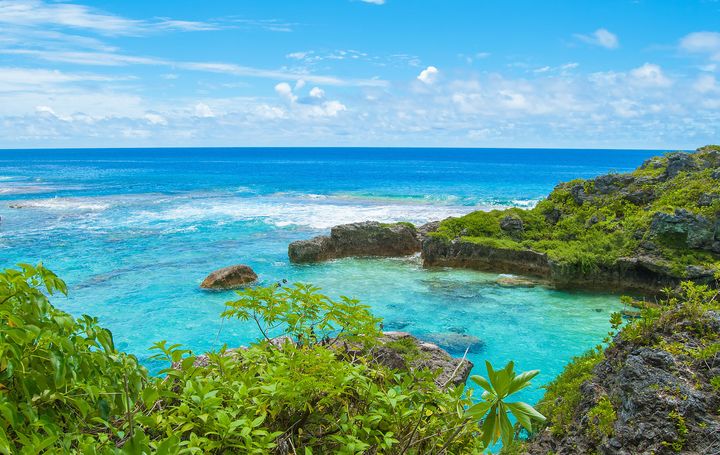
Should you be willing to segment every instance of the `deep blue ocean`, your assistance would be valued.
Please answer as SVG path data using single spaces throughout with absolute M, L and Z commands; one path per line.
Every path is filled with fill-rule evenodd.
M 91 314 L 112 330 L 118 347 L 135 354 L 154 372 L 159 367 L 148 360 L 151 343 L 165 339 L 201 352 L 220 347 L 248 344 L 260 335 L 252 325 L 235 321 L 221 323 L 220 314 L 233 293 L 207 293 L 197 288 L 209 271 L 240 262 L 254 267 L 264 285 L 283 280 L 315 283 L 331 296 L 348 295 L 370 305 L 388 329 L 408 331 L 422 338 L 446 340 L 458 334 L 477 336 L 483 344 L 468 356 L 482 375 L 486 358 L 498 367 L 513 359 L 520 369 L 541 369 L 537 386 L 553 378 L 572 357 L 599 343 L 608 330 L 610 313 L 620 308 L 619 295 L 551 290 L 544 288 L 502 288 L 495 283 L 498 275 L 465 270 L 423 269 L 417 257 L 394 259 L 345 259 L 317 265 L 291 265 L 286 257 L 288 243 L 328 232 L 332 225 L 367 220 L 424 222 L 481 210 L 512 206 L 531 207 L 563 180 L 631 170 L 658 151 L 467 149 L 357 149 L 309 148 L 207 149 L 177 149 L 0 150 L 0 258 L 4 269 L 18 262 L 43 262 L 69 283 L 69 298 L 54 298 L 54 304 L 76 315 Z M 524 392 L 524 399 L 533 402 L 542 397 L 542 389 L 535 387 Z

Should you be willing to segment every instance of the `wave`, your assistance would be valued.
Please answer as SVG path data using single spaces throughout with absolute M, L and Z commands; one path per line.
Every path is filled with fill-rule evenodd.
M 369 220 L 384 222 L 406 221 L 416 223 L 421 223 L 453 216 L 462 216 L 470 210 L 462 207 L 446 207 L 393 204 L 354 204 L 338 201 L 326 201 L 311 203 L 304 201 L 255 198 L 251 200 L 241 199 L 202 201 L 181 204 L 175 207 L 159 211 L 144 210 L 136 213 L 130 217 L 129 223 L 181 222 L 192 223 L 204 222 L 249 221 L 257 220 L 282 228 L 297 226 L 318 229 L 326 229 L 336 225 Z

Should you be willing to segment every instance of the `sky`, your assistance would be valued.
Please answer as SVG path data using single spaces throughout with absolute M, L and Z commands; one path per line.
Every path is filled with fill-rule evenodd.
M 0 0 L 0 148 L 67 147 L 283 146 L 526 147 L 688 149 L 720 141 L 720 0 L 204 0 L 104 1 Z

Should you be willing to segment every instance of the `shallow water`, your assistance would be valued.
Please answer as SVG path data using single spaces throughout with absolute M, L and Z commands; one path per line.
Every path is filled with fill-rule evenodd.
M 250 324 L 226 321 L 222 326 L 219 315 L 232 293 L 206 293 L 197 288 L 206 274 L 219 267 L 237 263 L 251 264 L 266 285 L 283 279 L 315 283 L 331 296 L 346 295 L 362 300 L 385 320 L 385 329 L 408 331 L 423 338 L 444 342 L 459 336 L 474 336 L 481 340 L 467 356 L 476 364 L 475 373 L 483 375 L 485 358 L 498 367 L 513 358 L 521 369 L 541 369 L 538 385 L 554 377 L 570 358 L 597 344 L 609 329 L 609 314 L 620 307 L 617 295 L 560 291 L 543 288 L 504 288 L 495 284 L 498 275 L 464 270 L 422 269 L 418 258 L 388 259 L 346 259 L 323 264 L 298 266 L 287 263 L 287 243 L 326 232 L 332 225 L 363 220 L 424 222 L 481 209 L 511 206 L 531 207 L 560 181 L 631 169 L 658 152 L 643 151 L 344 149 L 158 149 L 154 150 L 0 151 L 0 259 L 6 268 L 19 261 L 36 262 L 41 260 L 69 283 L 70 296 L 54 302 L 74 314 L 92 314 L 113 331 L 118 346 L 137 355 L 152 369 L 159 367 L 149 362 L 148 346 L 161 339 L 184 344 L 199 353 L 226 344 L 247 344 L 259 335 Z M 535 401 L 542 396 L 542 389 L 525 390 L 523 399 Z

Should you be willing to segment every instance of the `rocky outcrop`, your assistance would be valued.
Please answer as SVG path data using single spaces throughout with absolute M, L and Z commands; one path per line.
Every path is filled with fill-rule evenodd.
M 614 345 L 605 352 L 604 359 L 597 364 L 589 377 L 580 387 L 580 402 L 571 410 L 572 420 L 560 431 L 544 430 L 533 438 L 527 446 L 527 453 L 535 455 L 594 453 L 623 455 L 650 454 L 662 455 L 675 453 L 702 454 L 718 453 L 720 449 L 720 396 L 714 383 L 720 376 L 720 354 L 717 349 L 695 354 L 697 346 L 707 345 L 709 334 L 720 334 L 720 314 L 711 311 L 701 316 L 674 315 L 647 336 L 629 340 L 617 336 Z M 553 415 L 549 415 L 548 424 L 553 425 Z
M 550 264 L 546 255 L 529 250 L 506 249 L 460 240 L 449 241 L 444 239 L 434 238 L 428 238 L 423 242 L 422 249 L 423 264 L 427 267 L 458 267 L 502 273 L 511 273 L 525 275 L 549 276 L 551 272 Z
M 507 233 L 512 237 L 516 237 L 523 233 L 524 227 L 522 219 L 516 216 L 508 215 L 500 220 L 500 228 Z
M 706 250 L 720 253 L 720 219 L 711 221 L 701 215 L 697 215 L 684 209 L 676 209 L 674 214 L 659 212 L 654 214 L 650 227 L 650 236 L 659 238 L 665 243 L 680 247 Z
M 290 261 L 296 263 L 310 263 L 346 257 L 361 256 L 390 257 L 411 255 L 420 251 L 421 245 L 417 229 L 408 223 L 385 224 L 369 221 L 360 223 L 347 224 L 333 227 L 329 236 L 321 236 L 308 240 L 297 241 L 290 244 L 288 250 Z
M 460 359 L 453 357 L 447 352 L 435 344 L 421 341 L 406 332 L 384 332 L 380 345 L 373 349 L 372 356 L 378 362 L 389 368 L 406 371 L 427 369 L 437 374 L 435 381 L 437 385 L 441 387 L 462 385 L 466 382 L 473 367 L 473 363 L 464 358 Z M 402 349 L 397 348 L 402 345 Z
M 466 383 L 474 364 L 465 358 L 454 358 L 446 351 L 435 344 L 422 341 L 406 332 L 384 332 L 380 338 L 378 345 L 371 348 L 369 354 L 372 360 L 388 368 L 401 371 L 422 370 L 427 369 L 436 374 L 435 382 L 439 387 L 458 386 Z M 202 354 L 195 357 L 193 363 L 193 367 L 207 367 L 211 362 L 211 356 L 207 354 Z M 359 354 L 365 350 L 355 345 L 343 343 L 338 345 L 332 345 L 331 349 L 338 349 Z M 281 350 L 286 343 L 293 343 L 292 339 L 286 336 L 270 339 L 271 344 Z M 240 356 L 247 348 L 242 346 L 238 348 L 226 349 L 224 356 Z M 176 362 L 171 366 L 176 369 L 182 369 L 182 362 Z
M 255 282 L 258 278 L 255 272 L 247 265 L 234 265 L 217 270 L 208 275 L 201 284 L 201 288 L 209 290 L 226 290 L 239 288 Z
M 655 293 L 664 288 L 677 286 L 683 279 L 689 278 L 702 283 L 713 283 L 713 271 L 709 269 L 688 267 L 685 276 L 681 276 L 663 259 L 650 255 L 621 258 L 611 265 L 601 266 L 592 270 L 584 270 L 580 267 L 557 263 L 544 254 L 529 250 L 519 250 L 495 247 L 457 239 L 452 241 L 436 238 L 429 238 L 423 244 L 422 258 L 425 267 L 458 267 L 492 272 L 534 276 L 544 278 L 547 283 L 559 288 L 618 290 L 634 290 L 651 293 Z

